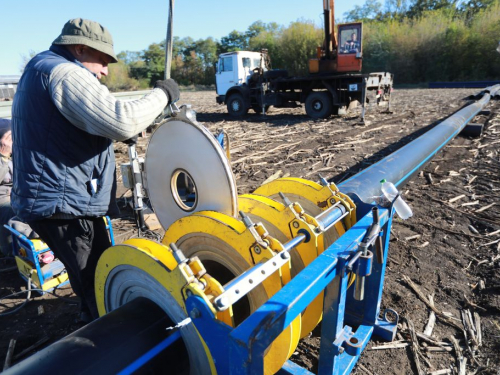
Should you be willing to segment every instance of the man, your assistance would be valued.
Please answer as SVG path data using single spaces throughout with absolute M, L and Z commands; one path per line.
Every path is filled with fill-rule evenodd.
M 10 194 L 12 187 L 12 183 L 13 167 L 11 159 L 12 147 L 11 120 L 7 119 L 0 119 L 0 227 L 0 255 L 6 256 L 10 256 L 12 251 L 12 242 L 10 232 L 3 227 L 14 215 L 11 206 Z
M 360 45 L 358 40 L 357 42 L 357 35 L 354 31 L 351 35 L 351 39 L 346 41 L 346 42 L 344 45 L 344 53 L 355 53 L 359 51 Z
M 65 24 L 59 37 L 54 40 L 50 49 L 37 55 L 28 63 L 20 80 L 12 108 L 13 128 L 14 185 L 11 196 L 13 210 L 18 217 L 28 223 L 48 245 L 65 265 L 73 290 L 82 300 L 81 320 L 98 317 L 94 292 L 94 275 L 97 262 L 101 254 L 110 244 L 102 216 L 117 213 L 115 198 L 116 183 L 114 154 L 112 140 L 124 141 L 136 135 L 148 127 L 166 106 L 179 98 L 178 86 L 173 80 L 157 81 L 153 90 L 141 99 L 130 101 L 119 101 L 97 80 L 108 74 L 108 64 L 117 62 L 110 33 L 97 22 L 81 19 L 72 19 Z

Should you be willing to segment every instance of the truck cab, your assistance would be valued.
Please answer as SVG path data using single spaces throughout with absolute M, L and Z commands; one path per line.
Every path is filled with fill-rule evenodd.
M 262 64 L 266 70 L 266 68 L 260 52 L 239 51 L 220 54 L 216 71 L 216 80 L 217 102 L 220 104 L 225 103 L 229 92 L 233 88 L 247 85 L 249 79 L 254 72 L 254 69 L 260 68 Z

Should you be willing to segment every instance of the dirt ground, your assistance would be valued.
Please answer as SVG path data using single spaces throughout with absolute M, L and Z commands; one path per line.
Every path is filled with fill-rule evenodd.
M 411 341 L 408 327 L 413 324 L 416 332 L 423 332 L 431 310 L 416 293 L 416 288 L 426 297 L 433 295 L 435 309 L 439 312 L 432 336 L 434 342 L 418 339 L 419 361 L 424 373 L 445 369 L 458 374 L 458 359 L 450 340 L 456 339 L 466 361 L 467 373 L 500 374 L 500 157 L 498 149 L 500 129 L 500 102 L 494 100 L 473 122 L 486 124 L 482 137 L 475 138 L 459 136 L 435 157 L 416 178 L 403 188 L 405 198 L 413 208 L 414 216 L 406 222 L 396 218 L 393 227 L 382 307 L 396 310 L 401 316 L 397 341 L 403 345 Z M 382 113 L 385 108 L 369 106 L 365 125 L 360 124 L 359 108 L 343 117 L 333 117 L 327 120 L 312 120 L 306 116 L 303 109 L 274 109 L 266 116 L 251 113 L 243 120 L 234 120 L 227 115 L 225 107 L 216 105 L 214 92 L 182 92 L 181 102 L 191 103 L 198 114 L 198 119 L 212 131 L 223 129 L 230 135 L 233 172 L 237 179 L 239 193 L 251 192 L 278 171 L 281 176 L 302 177 L 317 181 L 318 173 L 337 183 L 358 172 L 404 145 L 467 103 L 463 99 L 479 90 L 461 90 L 400 89 L 393 92 L 392 114 Z M 65 300 L 50 295 L 36 296 L 18 312 L 0 318 L 0 361 L 4 359 L 11 338 L 17 339 L 13 362 L 18 361 L 78 328 L 77 317 L 77 298 L 68 287 L 56 292 Z M 354 370 L 354 374 L 418 374 L 411 344 L 401 348 L 372 350 L 383 342 L 372 341 Z M 302 341 L 291 360 L 316 373 L 320 337 L 318 329 Z M 135 235 L 131 212 L 125 208 L 121 216 L 113 218 L 117 243 Z M 0 272 L 0 297 L 26 288 L 15 270 Z M 462 314 L 469 312 L 476 325 L 479 316 L 482 338 L 474 327 L 463 331 Z M 24 295 L 1 301 L 0 313 L 7 312 L 24 301 Z M 123 144 L 116 144 L 117 162 L 127 160 L 127 150 Z M 118 194 L 122 207 L 126 207 L 126 192 L 121 188 Z M 0 260 L 0 266 L 3 270 L 12 265 L 8 260 Z M 142 139 L 138 150 L 143 153 L 148 140 Z M 34 345 L 33 349 L 22 351 Z

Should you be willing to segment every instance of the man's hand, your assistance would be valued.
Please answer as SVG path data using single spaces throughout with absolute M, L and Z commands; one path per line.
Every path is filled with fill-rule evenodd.
M 176 82 L 172 79 L 169 79 L 165 80 L 161 80 L 156 82 L 154 88 L 159 88 L 163 90 L 166 94 L 168 98 L 168 104 L 174 103 L 175 102 L 179 100 L 180 94 L 179 88 Z
M 11 131 L 9 131 L 4 134 L 0 140 L 0 154 L 1 154 L 5 156 L 10 157 L 12 153 L 12 135 Z

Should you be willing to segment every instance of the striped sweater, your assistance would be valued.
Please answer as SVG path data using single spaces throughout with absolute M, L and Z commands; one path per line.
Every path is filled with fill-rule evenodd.
M 117 100 L 109 91 L 106 86 L 102 85 L 91 72 L 73 63 L 64 63 L 55 67 L 51 73 L 49 81 L 49 92 L 56 107 L 63 115 L 68 120 L 75 126 L 88 133 L 120 141 L 133 137 L 148 127 L 167 104 L 169 100 L 162 89 L 154 89 L 143 98 L 131 101 Z

